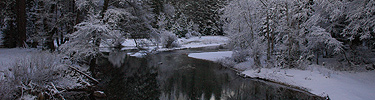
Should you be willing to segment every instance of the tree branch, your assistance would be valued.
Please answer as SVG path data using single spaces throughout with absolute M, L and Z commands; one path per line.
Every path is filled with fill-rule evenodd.
M 91 80 L 97 82 L 95 83 L 99 83 L 99 81 L 92 77 L 81 71 L 74 67 L 70 66 L 69 67 L 83 75 L 87 77 Z

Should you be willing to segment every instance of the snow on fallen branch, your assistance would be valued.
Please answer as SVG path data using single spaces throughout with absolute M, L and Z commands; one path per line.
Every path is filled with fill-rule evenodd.
M 87 77 L 91 80 L 97 82 L 95 83 L 99 83 L 99 81 L 92 77 L 83 72 L 72 66 L 69 66 L 69 68 L 72 68 L 74 70 Z
M 61 93 L 51 81 L 51 85 L 53 89 L 53 93 L 58 94 L 58 95 L 62 100 L 66 100 Z

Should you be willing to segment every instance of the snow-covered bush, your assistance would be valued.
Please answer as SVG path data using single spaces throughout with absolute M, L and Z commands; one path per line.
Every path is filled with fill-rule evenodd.
M 64 68 L 62 65 L 62 60 L 60 55 L 46 52 L 39 52 L 41 53 L 36 53 L 26 57 L 22 58 L 19 59 L 14 66 L 13 72 L 15 80 L 21 82 L 27 82 L 32 81 L 37 83 L 52 82 L 62 77 L 60 76 L 59 76 L 62 72 Z
M 161 38 L 161 42 L 163 46 L 164 47 L 169 48 L 176 47 L 178 46 L 177 37 L 174 33 L 170 32 L 171 31 L 162 30 L 161 32 L 160 30 Z
M 189 37 L 199 36 L 200 38 L 201 34 L 201 33 L 198 32 L 199 28 L 199 25 L 194 23 L 193 21 L 190 21 L 187 26 L 186 31 L 187 29 L 187 33 L 185 34 L 185 38 L 191 38 Z
M 234 61 L 233 58 L 229 57 L 228 58 L 220 59 L 217 60 L 217 62 L 224 66 L 228 67 L 232 67 L 236 65 L 238 63 Z
M 250 55 L 250 51 L 249 51 L 245 49 L 237 49 L 239 50 L 234 50 L 232 56 L 234 61 L 240 63 L 246 61 L 247 61 L 247 59 Z
M 43 52 L 38 52 L 28 55 L 24 57 L 21 57 L 13 64 L 10 65 L 13 66 L 3 73 L 5 78 L 0 80 L 0 99 L 14 99 L 20 96 L 28 94 L 35 95 L 41 92 L 54 92 L 49 90 L 52 82 L 56 87 L 65 88 L 73 88 L 77 86 L 83 86 L 77 82 L 88 83 L 81 76 L 73 75 L 74 71 L 69 69 L 68 67 L 63 64 L 69 62 L 63 62 L 66 60 L 60 59 L 63 57 L 59 54 L 54 53 L 50 53 L 47 51 L 41 51 Z
M 88 18 L 74 27 L 78 30 L 77 31 L 66 36 L 70 39 L 68 41 L 60 47 L 61 51 L 75 61 L 81 61 L 87 58 L 95 56 L 99 51 L 99 46 L 103 38 L 103 40 L 105 40 L 110 37 L 113 36 L 114 32 L 111 28 L 112 27 L 108 24 L 103 23 L 103 21 L 99 19 L 99 15 L 97 14 L 93 14 L 88 16 L 90 17 Z
M 199 32 L 195 31 L 189 31 L 185 34 L 185 38 L 189 39 L 190 38 L 196 36 L 200 37 L 201 35 Z
M 9 78 L 5 78 L 7 79 L 5 80 L 0 81 L 0 99 L 5 100 L 13 100 L 17 97 L 15 97 L 17 88 L 15 84 L 16 84 L 13 80 L 12 82 Z
M 266 36 L 261 34 L 262 18 L 266 15 L 262 11 L 262 3 L 258 1 L 254 0 L 238 0 L 236 1 L 231 1 L 223 10 L 222 20 L 226 22 L 223 27 L 225 32 L 230 39 L 230 45 L 233 49 L 233 53 L 232 57 L 235 62 L 239 63 L 247 61 L 251 61 L 253 65 L 248 65 L 249 67 L 253 66 L 262 67 L 262 62 L 266 59 L 262 59 L 266 54 L 267 47 L 266 46 Z
M 158 30 L 160 34 L 161 43 L 163 47 L 169 48 L 176 47 L 178 46 L 177 39 L 177 35 L 171 31 L 177 32 L 179 32 L 183 29 L 179 26 L 179 23 L 175 23 L 171 26 L 173 26 L 172 29 L 168 30 L 168 25 L 171 24 L 170 20 L 169 20 L 170 18 L 164 14 L 162 12 L 162 14 L 158 16 L 158 20 L 157 24 L 158 26 Z
M 61 57 L 57 54 L 50 53 L 46 51 L 47 52 L 40 52 L 29 55 L 26 56 L 18 59 L 16 63 L 12 64 L 8 71 L 5 71 L 5 78 L 4 80 L 0 80 L 1 82 L 0 99 L 14 99 L 20 95 L 15 92 L 24 92 L 26 91 L 21 91 L 21 86 L 23 90 L 28 84 L 36 84 L 32 86 L 34 86 L 39 85 L 37 86 L 44 87 L 51 82 L 52 82 L 59 86 L 68 86 L 72 85 L 71 80 L 68 81 L 63 78 L 64 72 L 68 69 L 66 66 L 62 66 L 62 61 Z

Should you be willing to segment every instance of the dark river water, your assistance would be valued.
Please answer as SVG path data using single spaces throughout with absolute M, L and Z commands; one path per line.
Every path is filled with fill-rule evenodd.
M 303 91 L 274 83 L 255 79 L 243 78 L 239 76 L 233 71 L 224 67 L 219 64 L 209 61 L 201 60 L 187 57 L 187 54 L 193 52 L 201 52 L 197 50 L 181 50 L 177 51 L 165 52 L 155 54 L 151 54 L 141 58 L 132 57 L 127 55 L 126 51 L 113 52 L 108 54 L 108 57 L 104 57 L 97 59 L 98 66 L 94 69 L 95 77 L 102 81 L 98 85 L 102 91 L 106 93 L 107 97 L 101 99 L 112 100 L 321 100 L 322 98 Z

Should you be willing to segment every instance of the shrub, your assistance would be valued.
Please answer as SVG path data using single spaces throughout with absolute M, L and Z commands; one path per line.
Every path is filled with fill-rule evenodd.
M 0 80 L 0 86 L 1 84 L 0 93 L 0 99 L 14 99 L 18 98 L 21 94 L 30 94 L 35 95 L 35 93 L 39 93 L 45 91 L 47 87 L 53 83 L 59 87 L 71 87 L 77 85 L 77 80 L 71 76 L 68 75 L 69 71 L 67 66 L 64 66 L 61 58 L 59 54 L 50 53 L 46 51 L 47 52 L 39 52 L 30 54 L 23 57 L 18 58 L 15 63 L 10 65 L 9 70 L 4 72 L 3 76 L 0 77 L 5 77 Z
M 161 40 L 163 47 L 170 48 L 179 46 L 178 45 L 177 40 L 177 36 L 173 33 L 169 31 L 164 30 L 162 31 L 161 32 L 161 39 L 163 40 Z

